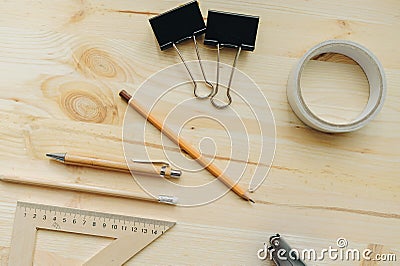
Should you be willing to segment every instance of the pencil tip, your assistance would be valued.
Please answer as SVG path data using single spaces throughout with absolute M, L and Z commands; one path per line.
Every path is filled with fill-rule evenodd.
M 255 203 L 255 201 L 253 199 L 249 198 L 249 200 L 250 202 Z
M 63 153 L 46 153 L 46 156 L 53 159 L 58 161 L 63 162 L 65 161 L 65 155 L 67 154 Z

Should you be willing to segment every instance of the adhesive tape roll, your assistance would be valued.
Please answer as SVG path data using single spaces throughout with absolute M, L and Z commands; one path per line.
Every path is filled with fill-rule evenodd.
M 377 58 L 366 48 L 356 43 L 344 40 L 330 40 L 321 43 L 310 49 L 300 60 L 292 70 L 288 80 L 287 91 L 287 95 L 289 103 L 292 109 L 301 121 L 313 128 L 320 131 L 330 133 L 341 133 L 354 131 L 366 125 L 381 109 L 383 105 L 386 93 L 386 81 L 383 68 Z M 312 112 L 306 104 L 302 95 L 300 84 L 301 75 L 306 63 L 314 57 L 324 53 L 336 53 L 344 55 L 352 59 L 357 62 L 364 72 L 368 80 L 370 88 L 370 93 L 368 101 L 364 109 L 356 119 L 349 123 L 343 124 L 332 123 L 317 116 Z

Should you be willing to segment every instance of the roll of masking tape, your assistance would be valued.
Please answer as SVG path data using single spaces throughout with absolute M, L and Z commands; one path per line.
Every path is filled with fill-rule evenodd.
M 291 71 L 287 86 L 287 95 L 290 106 L 300 120 L 307 125 L 319 131 L 330 133 L 341 133 L 354 131 L 363 127 L 377 115 L 383 106 L 386 93 L 386 81 L 384 71 L 382 66 L 376 57 L 366 48 L 354 42 L 343 40 L 330 40 L 321 43 L 310 49 L 300 60 Z M 368 101 L 363 111 L 351 122 L 344 124 L 338 124 L 327 121 L 314 114 L 307 105 L 304 100 L 300 84 L 301 75 L 307 62 L 316 56 L 325 53 L 336 53 L 344 55 L 352 59 L 357 62 L 364 72 L 368 80 L 370 88 L 370 92 Z

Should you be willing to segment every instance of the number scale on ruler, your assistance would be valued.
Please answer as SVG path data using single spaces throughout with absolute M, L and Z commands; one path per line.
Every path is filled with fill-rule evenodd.
M 23 202 L 18 202 L 15 216 L 13 233 L 10 254 L 9 265 L 32 265 L 36 233 L 38 229 L 67 232 L 115 238 L 114 242 L 105 248 L 87 261 L 84 265 L 94 265 L 108 261 L 107 265 L 120 265 L 145 247 L 160 236 L 175 224 L 174 222 L 137 217 L 98 212 L 76 209 Z M 30 254 L 33 256 L 21 256 L 21 254 Z

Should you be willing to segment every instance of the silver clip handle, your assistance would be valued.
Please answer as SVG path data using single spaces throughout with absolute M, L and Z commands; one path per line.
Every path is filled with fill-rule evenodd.
M 167 172 L 167 168 L 170 167 L 170 163 L 165 161 L 159 160 L 152 160 L 154 161 L 148 160 L 137 160 L 133 159 L 131 160 L 135 163 L 148 164 L 158 165 L 162 165 L 159 173 L 162 177 L 166 177 Z M 182 171 L 174 169 L 170 169 L 169 174 L 169 175 L 171 178 L 175 178 L 177 179 L 181 177 L 182 173 Z
M 156 160 L 152 161 L 148 160 L 137 160 L 133 159 L 131 160 L 135 163 L 150 164 L 160 164 L 168 166 L 170 166 L 169 162 L 164 161 L 160 160 Z

